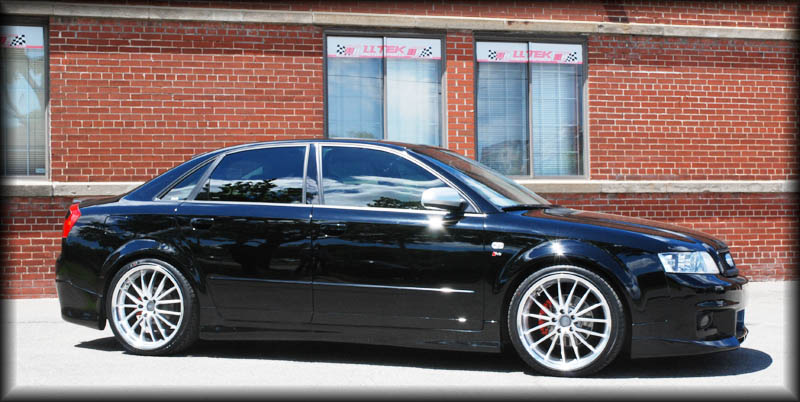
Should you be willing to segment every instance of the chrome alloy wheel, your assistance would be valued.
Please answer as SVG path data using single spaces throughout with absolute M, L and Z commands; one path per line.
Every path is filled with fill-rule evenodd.
M 608 302 L 597 287 L 583 277 L 569 272 L 557 272 L 541 278 L 530 287 L 522 297 L 522 301 L 516 317 L 517 333 L 522 344 L 530 355 L 539 363 L 551 369 L 561 371 L 574 371 L 587 366 L 596 360 L 605 349 L 611 336 L 612 325 L 611 314 Z
M 175 337 L 182 323 L 184 312 L 184 297 L 180 287 L 173 275 L 160 265 L 146 263 L 129 270 L 117 283 L 112 294 L 112 302 L 111 321 L 120 335 L 130 346 L 143 350 L 152 350 L 162 347 Z

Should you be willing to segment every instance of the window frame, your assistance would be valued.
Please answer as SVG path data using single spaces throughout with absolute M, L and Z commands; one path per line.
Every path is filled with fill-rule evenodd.
M 50 58 L 49 27 L 49 19 L 40 17 L 26 16 L 3 16 L 0 20 L 0 25 L 7 26 L 19 26 L 42 27 L 43 31 L 44 69 L 44 95 L 45 161 L 44 168 L 46 172 L 42 175 L 5 175 L 0 171 L 0 177 L 4 179 L 17 180 L 45 181 L 50 181 L 52 177 L 51 163 L 52 155 L 51 141 L 50 94 Z M 0 151 L 5 159 L 6 155 L 5 140 L 0 137 Z
M 441 42 L 440 75 L 440 95 L 441 99 L 440 106 L 440 142 L 438 146 L 446 148 L 448 144 L 447 125 L 447 97 L 446 64 L 447 50 L 446 31 L 436 30 L 407 30 L 375 29 L 365 30 L 333 28 L 323 30 L 322 51 L 323 111 L 323 138 L 336 140 L 351 139 L 351 137 L 331 137 L 329 133 L 328 108 L 329 103 L 328 84 L 328 63 L 327 50 L 328 36 L 343 36 L 386 39 L 391 38 L 436 39 Z M 382 96 L 382 118 L 383 134 L 379 141 L 388 141 L 387 108 L 387 84 L 386 80 L 387 64 L 384 56 L 382 66 L 383 81 Z M 365 140 L 363 137 L 358 140 Z
M 479 69 L 477 57 L 477 43 L 484 41 L 526 43 L 552 43 L 581 45 L 583 54 L 583 62 L 581 68 L 582 80 L 580 84 L 579 93 L 581 97 L 579 104 L 581 109 L 578 114 L 579 122 L 581 169 L 581 175 L 546 175 L 538 176 L 534 174 L 533 163 L 533 113 L 531 101 L 532 95 L 530 62 L 526 62 L 527 96 L 528 101 L 527 112 L 527 130 L 529 141 L 528 151 L 530 175 L 507 175 L 519 183 L 533 182 L 541 180 L 587 180 L 591 177 L 589 173 L 590 147 L 589 137 L 588 90 L 589 77 L 588 72 L 588 35 L 558 36 L 512 35 L 496 32 L 475 32 L 473 36 L 473 103 L 475 111 L 473 115 L 474 139 L 474 153 L 477 161 L 479 143 L 478 126 L 478 91 Z
M 316 155 L 319 197 L 318 202 L 314 207 L 320 207 L 359 210 L 403 212 L 412 213 L 438 214 L 442 215 L 446 214 L 446 211 L 427 209 L 410 209 L 375 207 L 368 207 L 326 204 L 324 196 L 324 177 L 322 171 L 322 155 L 325 147 L 347 147 L 380 151 L 396 155 L 422 168 L 444 183 L 447 186 L 457 191 L 467 202 L 468 206 L 464 213 L 471 214 L 478 214 L 482 213 L 475 202 L 463 191 L 450 180 L 437 172 L 432 168 L 410 156 L 406 152 L 380 146 L 360 143 L 316 143 Z

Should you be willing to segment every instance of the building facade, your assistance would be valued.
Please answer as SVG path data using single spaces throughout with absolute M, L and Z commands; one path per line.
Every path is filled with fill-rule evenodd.
M 560 205 L 665 221 L 710 233 L 728 242 L 744 275 L 756 281 L 797 279 L 798 5 L 792 1 L 750 2 L 615 1 L 611 2 L 397 1 L 297 2 L 129 1 L 121 4 L 15 1 L 2 2 L 3 105 L 2 260 L 2 297 L 54 297 L 54 262 L 60 250 L 61 229 L 68 206 L 76 199 L 121 193 L 199 153 L 238 143 L 299 138 L 372 138 L 443 146 L 485 163 Z

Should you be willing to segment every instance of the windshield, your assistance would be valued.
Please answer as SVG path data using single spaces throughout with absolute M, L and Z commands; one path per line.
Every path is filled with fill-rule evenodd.
M 448 150 L 425 147 L 415 147 L 414 151 L 428 156 L 452 168 L 452 172 L 461 180 L 498 208 L 508 207 L 518 205 L 551 205 L 547 200 L 494 170 L 478 162 Z

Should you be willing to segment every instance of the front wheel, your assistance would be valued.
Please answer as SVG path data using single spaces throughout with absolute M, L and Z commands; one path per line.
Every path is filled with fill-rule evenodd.
M 197 338 L 199 313 L 193 289 L 181 272 L 166 262 L 154 259 L 141 259 L 123 266 L 116 274 L 111 282 L 107 296 L 106 312 L 115 336 L 125 349 L 134 354 L 151 355 L 163 355 L 179 352 L 192 344 Z
M 533 273 L 522 282 L 511 299 L 508 315 L 508 330 L 512 343 L 522 359 L 534 369 L 543 374 L 569 377 L 589 375 L 603 368 L 616 358 L 623 345 L 628 325 L 621 301 L 609 284 L 598 275 L 584 268 L 563 265 L 546 268 Z

